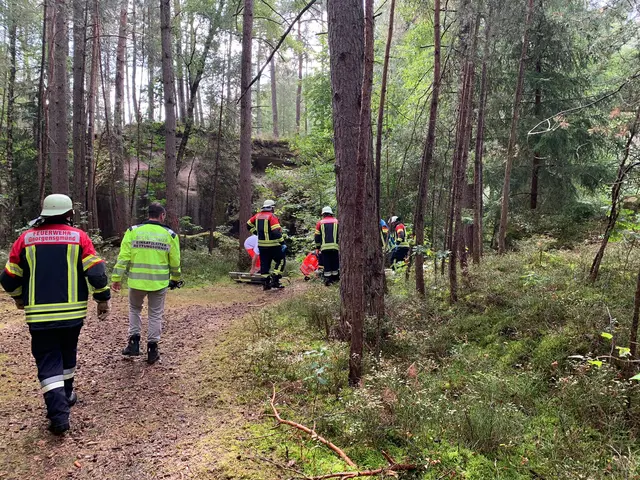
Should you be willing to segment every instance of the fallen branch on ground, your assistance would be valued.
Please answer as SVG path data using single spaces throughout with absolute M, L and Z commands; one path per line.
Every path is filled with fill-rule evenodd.
M 393 472 L 418 470 L 418 466 L 414 464 L 398 464 L 393 457 L 382 450 L 382 454 L 390 465 L 376 469 L 359 471 L 357 466 L 344 452 L 344 451 L 323 437 L 317 434 L 314 429 L 309 428 L 296 422 L 284 419 L 280 415 L 275 405 L 276 391 L 274 384 L 273 393 L 270 402 L 275 417 L 279 424 L 286 424 L 302 431 L 310 435 L 316 440 L 328 447 L 350 466 L 357 471 L 350 471 L 340 472 L 310 477 L 303 477 L 307 480 L 323 480 L 336 478 L 343 479 L 349 479 L 361 477 L 384 475 Z
M 275 406 L 275 398 L 276 394 L 275 385 L 273 387 L 273 394 L 271 400 L 271 406 L 278 423 L 288 425 L 298 429 L 312 436 L 312 438 L 323 444 L 332 450 L 350 466 L 357 469 L 357 465 L 338 447 L 323 437 L 319 435 L 314 431 L 305 426 L 295 422 L 281 418 L 278 411 Z

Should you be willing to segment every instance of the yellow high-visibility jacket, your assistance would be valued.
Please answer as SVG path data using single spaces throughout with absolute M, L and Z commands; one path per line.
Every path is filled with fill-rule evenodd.
M 128 286 L 137 290 L 150 291 L 156 291 L 167 287 L 170 280 L 179 281 L 181 276 L 179 236 L 169 228 L 155 221 L 148 221 L 142 224 L 130 227 L 124 236 L 118 258 L 112 274 L 112 282 L 120 282 L 125 272 L 128 272 Z

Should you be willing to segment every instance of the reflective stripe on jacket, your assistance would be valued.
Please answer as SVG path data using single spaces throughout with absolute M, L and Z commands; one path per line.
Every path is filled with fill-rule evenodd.
M 409 247 L 410 245 L 407 237 L 405 225 L 400 222 L 395 228 L 395 237 L 396 245 L 400 247 Z
M 258 246 L 261 247 L 277 246 L 283 243 L 282 229 L 278 219 L 274 214 L 268 211 L 261 211 L 250 218 L 247 223 L 247 226 L 251 233 L 258 236 Z
M 121 246 L 117 262 L 112 273 L 112 282 L 121 282 L 123 275 L 127 272 L 129 287 L 139 290 L 148 291 L 156 291 L 167 287 L 170 280 L 179 281 L 181 276 L 180 261 L 180 251 L 178 235 L 166 226 L 154 221 L 149 221 L 139 225 L 130 227 L 125 234 Z
M 45 224 L 23 232 L 13 245 L 5 269 L 0 275 L 0 284 L 13 298 L 21 298 L 24 302 L 27 323 L 54 328 L 65 322 L 76 320 L 80 321 L 86 317 L 89 292 L 88 282 L 93 288 L 93 296 L 98 301 L 108 301 L 110 294 L 104 261 L 96 255 L 95 249 L 88 235 L 83 231 L 65 224 Z
M 314 238 L 317 249 L 318 247 L 321 251 L 330 250 L 339 250 L 338 221 L 335 217 L 328 216 L 319 221 L 316 226 Z

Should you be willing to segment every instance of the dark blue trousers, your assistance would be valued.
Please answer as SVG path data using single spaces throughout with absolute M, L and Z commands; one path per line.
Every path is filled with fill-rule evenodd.
M 63 425 L 69 422 L 69 414 L 70 410 L 69 399 L 73 390 L 73 384 L 75 372 L 78 338 L 82 325 L 72 327 L 31 330 L 31 343 L 32 353 L 37 365 L 39 379 L 47 410 L 47 417 L 54 426 Z

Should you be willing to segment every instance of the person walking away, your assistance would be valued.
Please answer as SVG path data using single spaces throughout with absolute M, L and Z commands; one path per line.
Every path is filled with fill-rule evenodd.
M 384 220 L 385 219 L 380 219 L 379 224 L 381 239 L 382 244 L 383 252 L 386 251 L 389 239 L 389 228 L 387 224 Z
M 261 211 L 252 216 L 247 223 L 247 227 L 251 233 L 257 235 L 260 254 L 260 273 L 263 280 L 263 290 L 269 290 L 273 288 L 281 289 L 285 287 L 280 283 L 286 262 L 283 234 L 278 218 L 274 215 L 275 203 L 273 200 L 265 200 L 262 207 Z M 274 268 L 271 272 L 271 266 L 274 262 Z
M 250 275 L 260 272 L 260 253 L 258 243 L 258 235 L 251 235 L 244 241 L 244 247 L 251 259 Z
M 394 240 L 395 247 L 392 253 L 391 264 L 392 269 L 397 269 L 402 262 L 403 265 L 409 254 L 410 246 L 406 231 L 405 225 L 402 222 L 401 218 L 397 216 L 393 216 L 391 219 L 391 225 L 393 233 L 392 235 Z
M 40 216 L 31 223 L 32 227 L 20 235 L 11 248 L 8 261 L 0 276 L 0 283 L 14 300 L 18 309 L 24 310 L 31 337 L 31 351 L 36 363 L 40 384 L 47 410 L 50 432 L 59 435 L 70 429 L 70 407 L 77 403 L 77 395 L 73 388 L 75 374 L 78 337 L 87 313 L 89 290 L 88 283 L 93 289 L 93 297 L 98 303 L 98 317 L 103 320 L 108 315 L 110 294 L 104 260 L 98 257 L 91 240 L 85 232 L 72 226 L 73 206 L 72 201 L 67 195 L 53 194 L 45 198 Z
M 142 326 L 141 313 L 145 296 L 148 302 L 147 363 L 152 365 L 160 359 L 158 344 L 161 336 L 164 313 L 164 306 L 167 289 L 178 288 L 181 275 L 179 238 L 177 234 L 164 224 L 166 217 L 166 209 L 158 203 L 150 203 L 148 211 L 149 220 L 141 224 L 130 227 L 124 236 L 118 258 L 112 274 L 112 289 L 120 292 L 123 275 L 128 271 L 129 303 L 129 336 L 128 345 L 121 353 L 126 356 L 140 356 L 140 342 Z
M 322 218 L 316 225 L 314 238 L 316 246 L 316 253 L 320 250 L 322 257 L 322 262 L 324 269 L 323 277 L 324 284 L 328 286 L 335 282 L 339 281 L 339 258 L 338 221 L 334 216 L 331 207 L 325 206 L 322 210 Z

